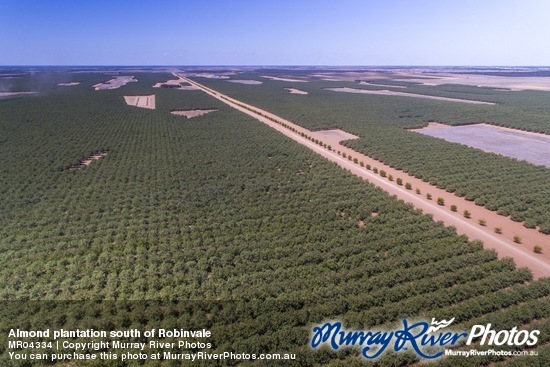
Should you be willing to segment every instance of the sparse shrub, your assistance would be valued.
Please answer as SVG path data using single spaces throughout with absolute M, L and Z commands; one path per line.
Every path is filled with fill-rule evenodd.
M 432 195 L 429 193 L 428 192 L 426 196 L 428 200 L 432 200 Z
M 378 168 L 376 167 L 374 167 L 373 170 L 374 173 L 378 173 Z
M 513 241 L 516 243 L 520 244 L 521 242 L 521 237 L 519 235 L 515 235 L 513 238 Z
M 451 211 L 456 212 L 457 212 L 457 205 L 453 204 L 450 206 Z
M 403 185 L 403 181 L 402 178 L 398 178 L 397 177 L 396 182 L 398 185 Z
M 382 177 L 386 177 L 387 173 L 385 170 L 380 170 L 380 176 Z
M 416 191 L 415 189 L 416 194 L 421 194 L 421 190 L 417 188 Z
M 366 165 L 367 170 L 370 170 L 371 169 L 371 165 L 369 164 Z
M 390 174 L 388 177 L 389 181 L 393 181 L 393 175 Z
M 486 226 L 487 223 L 485 219 L 481 218 L 478 220 L 478 223 L 482 226 Z
M 541 254 L 542 252 L 542 247 L 538 245 L 535 245 L 533 249 L 534 252 L 538 254 Z
M 494 230 L 494 232 L 498 234 L 502 234 L 502 227 L 495 227 Z
M 365 165 L 363 161 L 360 161 L 360 166 L 362 167 L 366 166 Z
M 410 182 L 409 184 L 408 181 L 405 185 L 405 188 L 408 190 L 412 190 L 412 186 Z
M 347 156 L 347 154 L 346 153 L 342 153 L 342 155 L 345 159 Z
M 444 198 L 438 197 L 437 202 L 438 205 L 443 206 L 445 205 L 445 201 Z
M 464 210 L 463 212 L 463 216 L 466 218 L 471 218 L 471 212 L 467 210 Z

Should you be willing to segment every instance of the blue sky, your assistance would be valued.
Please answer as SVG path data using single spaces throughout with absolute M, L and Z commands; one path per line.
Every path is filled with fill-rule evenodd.
M 252 0 L 37 0 L 0 0 L 0 65 L 521 65 L 550 66 L 550 0 L 438 0 L 333 0 L 329 1 L 287 0 L 268 1 Z

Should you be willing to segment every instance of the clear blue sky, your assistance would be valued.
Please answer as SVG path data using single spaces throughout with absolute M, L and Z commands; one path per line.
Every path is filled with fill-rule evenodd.
M 550 0 L 316 0 L 97 0 L 0 0 L 0 65 L 523 65 L 550 66 Z

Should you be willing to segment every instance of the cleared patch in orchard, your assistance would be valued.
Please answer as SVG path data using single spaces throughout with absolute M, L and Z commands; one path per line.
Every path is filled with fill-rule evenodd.
M 189 110 L 171 111 L 171 114 L 186 117 L 187 119 L 207 114 L 211 112 L 217 111 L 217 109 L 198 109 L 194 110 Z
M 184 80 L 180 78 L 181 79 L 173 80 L 169 80 L 165 82 L 156 83 L 153 87 L 154 88 L 164 88 L 180 90 L 198 90 L 200 89 L 194 86 L 193 86 Z
M 229 82 L 242 84 L 249 85 L 259 85 L 264 83 L 262 81 L 252 80 L 241 80 L 235 79 L 233 80 L 226 80 Z
M 32 94 L 37 92 L 0 92 L 0 97 L 7 97 L 16 95 L 27 94 Z
M 307 91 L 303 91 L 298 89 L 292 88 L 285 88 L 290 94 L 307 95 L 308 93 Z
M 451 126 L 439 123 L 431 122 L 426 128 L 410 130 L 426 135 L 443 139 L 447 141 L 459 143 L 486 151 L 529 162 L 538 165 L 550 166 L 550 135 L 528 132 L 485 124 L 479 124 L 459 126 Z
M 143 108 L 151 109 L 155 109 L 155 95 L 149 95 L 145 96 L 124 96 L 125 101 L 128 105 Z
M 495 103 L 482 101 L 463 99 L 443 97 L 402 92 L 385 90 L 373 90 L 361 89 L 345 87 L 341 87 L 337 88 L 326 88 L 324 89 L 336 92 L 354 93 L 361 94 L 371 94 L 378 95 L 395 96 L 406 97 L 419 98 L 439 100 L 443 101 L 465 103 L 476 104 L 491 105 L 495 105 Z
M 311 131 L 310 134 L 313 138 L 324 140 L 336 146 L 339 142 L 343 141 L 348 140 L 358 139 L 359 137 L 342 130 L 338 129 L 332 129 L 330 130 Z
M 126 84 L 130 82 L 137 82 L 138 80 L 133 78 L 135 77 L 133 76 L 116 76 L 116 77 L 104 83 L 100 83 L 93 85 L 93 87 L 96 91 L 100 90 L 104 90 L 117 89 Z
M 108 150 L 102 150 L 95 152 L 90 155 L 85 157 L 82 159 L 76 164 L 72 165 L 69 167 L 69 171 L 73 171 L 87 166 L 93 162 L 93 161 L 98 160 L 108 154 Z

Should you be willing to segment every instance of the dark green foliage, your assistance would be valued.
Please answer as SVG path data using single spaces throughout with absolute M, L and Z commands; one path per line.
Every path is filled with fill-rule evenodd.
M 260 123 L 199 92 L 150 88 L 153 83 L 170 79 L 168 74 L 135 75 L 139 81 L 115 90 L 94 92 L 90 86 L 108 77 L 85 74 L 86 84 L 35 96 L 0 101 L 0 152 L 4 158 L 0 171 L 0 271 L 2 307 L 0 318 L 0 348 L 4 348 L 8 327 L 121 328 L 179 327 L 189 329 L 211 328 L 216 351 L 278 352 L 287 351 L 297 354 L 298 360 L 289 365 L 368 365 L 354 353 L 311 352 L 307 345 L 311 324 L 338 318 L 351 327 L 388 326 L 406 316 L 446 319 L 452 313 L 463 326 L 495 313 L 514 326 L 548 319 L 547 307 L 550 285 L 548 279 L 533 282 L 529 271 L 516 269 L 511 260 L 498 260 L 496 254 L 454 232 L 325 160 Z M 139 109 L 124 104 L 123 94 L 156 94 L 158 110 Z M 387 354 L 375 363 L 380 366 L 407 365 L 417 360 L 413 354 Z M 189 120 L 168 114 L 171 109 L 215 108 L 219 111 Z M 108 155 L 86 167 L 70 172 L 68 166 L 97 150 L 108 150 Z M 63 300 L 98 300 L 93 302 L 59 302 Z M 359 228 L 358 217 L 365 223 Z

